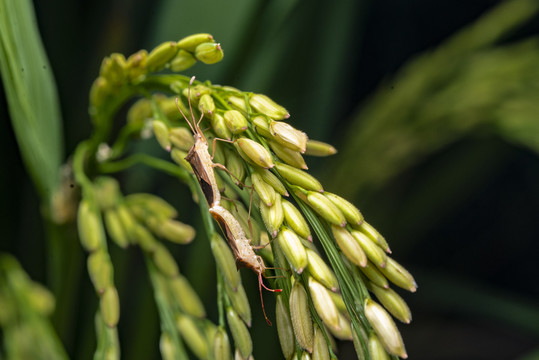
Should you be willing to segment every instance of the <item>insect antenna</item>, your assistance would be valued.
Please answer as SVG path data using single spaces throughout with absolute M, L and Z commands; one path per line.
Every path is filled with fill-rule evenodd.
M 195 79 L 194 75 L 189 82 L 188 93 L 188 101 L 189 109 L 191 117 L 191 120 L 187 117 L 181 109 L 179 105 L 179 98 L 175 99 L 176 106 L 188 124 L 194 135 L 198 135 L 204 138 L 203 132 L 201 130 L 199 125 L 204 116 L 203 112 L 197 122 L 195 118 L 192 106 L 191 99 L 191 91 L 192 85 Z
M 179 105 L 179 98 L 177 97 L 176 96 L 175 103 L 179 111 L 182 115 L 183 117 L 186 121 L 193 133 L 195 134 L 196 132 L 191 123 L 185 114 L 184 114 Z
M 191 115 L 192 121 L 195 128 L 198 128 L 198 125 L 196 122 L 193 111 L 191 101 L 191 95 L 190 97 L 191 92 L 191 88 L 193 83 L 195 79 L 195 76 L 193 76 L 190 80 L 188 90 L 188 102 L 189 108 Z M 196 129 L 198 130 L 200 129 Z

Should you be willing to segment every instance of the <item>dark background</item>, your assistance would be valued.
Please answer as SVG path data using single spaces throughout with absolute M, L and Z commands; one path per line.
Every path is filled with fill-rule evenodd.
M 88 91 L 103 57 L 113 52 L 128 54 L 200 31 L 212 33 L 225 49 L 225 61 L 208 68 L 197 65 L 193 70 L 198 78 L 267 94 L 291 110 L 291 123 L 315 138 L 332 143 L 339 149 L 346 144 L 347 133 L 364 105 L 383 87 L 400 87 L 393 79 L 401 67 L 422 53 L 436 48 L 453 34 L 475 21 L 499 3 L 495 1 L 396 0 L 364 1 L 202 1 L 189 4 L 178 1 L 38 1 L 33 1 L 41 34 L 57 83 L 62 109 L 66 154 L 71 154 L 77 143 L 90 135 L 91 127 L 87 113 Z M 403 294 L 415 318 L 409 326 L 399 326 L 411 359 L 494 359 L 539 358 L 539 301 L 538 268 L 539 157 L 527 147 L 509 142 L 489 132 L 469 133 L 427 154 L 371 189 L 340 192 L 329 168 L 341 167 L 366 173 L 370 171 L 337 156 L 309 162 L 311 170 L 332 191 L 347 196 L 389 240 L 395 258 L 412 271 L 420 287 L 416 294 Z M 38 199 L 23 165 L 8 120 L 0 122 L 0 150 L 3 160 L 1 183 L 0 250 L 14 254 L 33 279 L 47 284 L 47 255 Z M 142 256 L 134 249 L 126 254 L 113 250 L 113 260 L 125 263 L 124 281 L 118 284 L 122 301 L 122 320 L 119 327 L 124 358 L 142 359 L 157 356 L 158 322 L 147 278 L 139 268 Z M 70 306 L 67 319 L 53 319 L 70 357 L 89 358 L 95 342 L 92 329 L 83 328 L 90 323 L 97 303 L 82 263 L 85 256 L 80 248 L 73 247 L 74 274 L 80 282 L 68 305 L 59 300 L 59 306 Z M 190 196 L 173 181 L 148 172 L 139 186 L 173 199 L 185 221 L 195 225 L 199 220 L 181 200 Z M 214 270 L 202 269 L 184 254 L 177 253 L 181 267 L 203 296 L 210 316 L 216 315 L 212 303 L 214 284 L 195 280 Z M 281 356 L 273 330 L 262 326 L 263 321 L 254 320 L 255 358 L 267 359 Z M 512 43 L 539 33 L 537 16 L 499 42 Z M 341 358 L 354 357 L 350 344 L 343 344 Z M 9 119 L 3 94 L 0 101 L 1 118 Z M 252 304 L 254 314 L 259 311 L 255 293 Z M 132 187 L 133 179 L 121 178 Z M 201 244 L 194 253 L 206 251 Z

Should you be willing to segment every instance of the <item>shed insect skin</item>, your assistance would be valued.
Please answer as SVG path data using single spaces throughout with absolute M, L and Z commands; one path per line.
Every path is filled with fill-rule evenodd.
M 236 259 L 236 265 L 238 269 L 243 266 L 252 269 L 258 276 L 260 296 L 265 319 L 270 326 L 272 325 L 265 312 L 262 293 L 262 287 L 271 292 L 281 292 L 281 289 L 271 289 L 264 285 L 262 277 L 265 273 L 266 267 L 262 258 L 255 254 L 251 245 L 251 240 L 247 238 L 245 232 L 238 221 L 228 210 L 221 206 L 221 196 L 215 176 L 214 167 L 225 168 L 220 164 L 215 164 L 210 156 L 208 142 L 199 126 L 199 124 L 204 115 L 203 113 L 197 122 L 194 117 L 190 99 L 190 90 L 195 77 L 192 77 L 189 86 L 188 102 L 191 114 L 192 124 L 180 108 L 178 102 L 178 98 L 176 98 L 176 104 L 180 112 L 193 132 L 194 144 L 189 151 L 185 159 L 189 162 L 197 179 L 210 208 L 209 211 L 213 217 L 219 224 L 233 252 Z

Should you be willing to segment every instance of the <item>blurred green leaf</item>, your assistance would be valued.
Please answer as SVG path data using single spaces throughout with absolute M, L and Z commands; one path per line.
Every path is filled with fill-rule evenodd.
M 203 0 L 195 2 L 182 2 L 167 0 L 160 3 L 154 26 L 149 35 L 149 48 L 163 42 L 163 39 L 177 40 L 190 34 L 200 32 L 213 34 L 216 41 L 222 44 L 226 55 L 218 66 L 209 66 L 197 65 L 186 74 L 195 74 L 198 78 L 211 79 L 213 83 L 222 81 L 223 70 L 229 66 L 240 50 L 241 40 L 244 36 L 243 32 L 257 11 L 257 7 L 263 6 L 266 1 L 255 1 L 245 0 L 235 1 L 233 7 L 230 3 L 211 0 Z
M 50 322 L 47 318 L 54 309 L 55 302 L 51 293 L 43 286 L 32 281 L 24 271 L 16 259 L 9 254 L 0 254 L 0 323 L 2 330 L 7 359 L 67 359 L 67 356 Z
M 362 36 L 361 32 L 368 14 L 369 0 L 348 0 L 331 3 L 322 1 L 288 0 L 235 1 L 234 6 L 217 0 L 205 0 L 201 2 L 177 2 L 168 0 L 163 2 L 157 17 L 155 29 L 150 37 L 152 46 L 166 39 L 173 39 L 194 31 L 211 32 L 225 49 L 225 57 L 220 65 L 213 67 L 195 66 L 192 70 L 198 77 L 211 79 L 215 83 L 225 83 L 246 91 L 263 92 L 293 111 L 293 124 L 300 128 L 309 129 L 309 135 L 318 138 L 326 135 L 333 122 L 336 103 L 340 103 L 342 94 L 338 89 L 346 88 L 353 80 L 347 73 L 348 66 L 355 61 Z
M 527 354 L 523 356 L 519 357 L 519 360 L 535 360 L 539 358 L 539 348 L 535 348 Z
M 538 153 L 539 153 L 539 104 L 538 100 L 539 87 L 520 97 L 516 97 L 509 99 L 504 103 L 495 111 L 494 116 L 499 134 L 509 141 L 525 146 Z M 534 76 L 530 76 L 530 82 L 533 78 L 536 82 L 539 77 L 536 73 Z M 537 61 L 534 70 L 538 73 Z M 538 87 L 537 81 L 534 86 Z
M 357 115 L 342 146 L 340 160 L 330 178 L 331 186 L 352 197 L 378 188 L 395 175 L 449 144 L 473 132 L 496 129 L 501 136 L 537 149 L 538 126 L 533 114 L 538 114 L 537 102 L 532 101 L 539 97 L 539 71 L 537 66 L 539 59 L 539 42 L 534 39 L 511 45 L 490 47 L 497 41 L 531 18 L 539 10 L 539 1 L 519 0 L 505 2 L 453 37 L 437 49 L 422 55 L 405 66 L 389 83 L 382 86 Z
M 0 0 L 0 70 L 7 99 L 13 128 L 26 166 L 42 199 L 47 199 L 55 188 L 59 167 L 63 158 L 61 118 L 56 87 L 48 60 L 44 51 L 38 31 L 31 1 L 27 0 Z

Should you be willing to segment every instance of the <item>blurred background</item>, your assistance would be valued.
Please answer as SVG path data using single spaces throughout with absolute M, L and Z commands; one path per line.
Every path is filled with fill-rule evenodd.
M 102 58 L 113 52 L 127 54 L 197 32 L 210 32 L 226 51 L 224 61 L 214 66 L 197 65 L 185 73 L 215 83 L 266 94 L 291 111 L 290 123 L 315 139 L 332 143 L 340 152 L 332 157 L 307 161 L 311 171 L 327 188 L 357 204 L 369 222 L 388 238 L 394 257 L 415 275 L 419 288 L 416 294 L 403 294 L 415 317 L 410 325 L 400 327 L 410 359 L 539 359 L 539 138 L 539 1 L 359 0 L 324 1 L 320 0 L 200 0 L 196 1 L 148 0 L 34 1 L 38 25 L 58 87 L 62 114 L 66 160 L 78 143 L 92 133 L 87 111 L 89 87 L 97 75 Z M 76 242 L 60 244 L 63 259 L 46 245 L 40 202 L 22 162 L 9 120 L 4 90 L 0 88 L 0 151 L 3 155 L 0 210 L 0 251 L 14 254 L 30 277 L 52 289 L 58 301 L 52 321 L 71 359 L 90 359 L 95 346 L 93 316 L 97 302 L 84 266 L 85 254 Z M 158 320 L 141 254 L 135 248 L 127 251 L 111 248 L 123 310 L 119 328 L 123 359 L 149 359 L 158 357 Z M 196 226 L 199 221 L 187 190 L 174 180 L 143 168 L 121 176 L 124 192 L 153 191 L 178 206 L 181 219 Z M 203 234 L 198 241 L 175 252 L 183 272 L 207 302 L 209 317 L 216 317 L 214 271 Z M 281 358 L 277 335 L 263 321 L 255 288 L 249 295 L 255 319 L 252 331 L 257 359 Z M 70 291 L 61 294 L 50 281 L 50 262 L 62 261 Z M 340 358 L 356 357 L 351 344 L 342 344 Z

